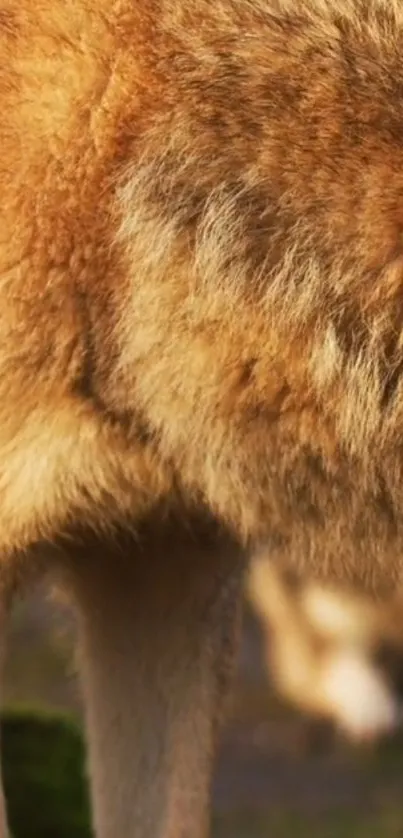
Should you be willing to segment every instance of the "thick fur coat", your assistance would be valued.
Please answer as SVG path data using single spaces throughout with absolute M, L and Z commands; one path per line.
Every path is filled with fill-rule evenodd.
M 348 572 L 378 582 L 399 577 L 402 533 L 402 360 L 403 218 L 402 5 L 391 0 L 274 3 L 267 0 L 116 1 L 2 0 L 0 12 L 0 179 L 2 202 L 0 257 L 0 545 L 5 552 L 66 532 L 79 520 L 98 529 L 139 518 L 157 503 L 202 502 L 245 539 L 262 539 L 321 564 L 322 546 L 330 544 L 325 571 Z
M 214 659 L 229 646 L 236 609 L 236 545 L 263 545 L 317 575 L 337 575 L 386 592 L 400 582 L 403 528 L 403 3 L 393 0 L 0 0 L 0 544 L 2 583 L 20 556 L 57 544 L 60 558 L 78 541 L 89 547 L 63 563 L 82 614 L 97 837 L 102 838 L 200 838 L 204 831 L 209 769 L 221 668 Z M 131 638 L 143 637 L 137 681 L 131 674 Z M 139 715 L 132 725 L 132 695 L 148 709 L 148 724 Z M 116 768 L 131 779 L 117 792 Z M 220 538 L 230 533 L 230 561 Z M 138 807 L 132 803 L 135 788 L 143 790 Z M 202 708 L 193 725 L 189 706 Z M 147 765 L 150 777 L 135 785 Z M 201 561 L 183 559 L 194 549 Z

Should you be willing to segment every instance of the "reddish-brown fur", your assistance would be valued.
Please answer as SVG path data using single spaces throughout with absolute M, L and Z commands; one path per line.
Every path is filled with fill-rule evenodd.
M 1 95 L 2 278 L 1 391 L 2 500 L 1 546 L 14 549 L 67 530 L 80 518 L 97 528 L 140 517 L 157 501 L 181 492 L 194 503 L 201 500 L 241 535 L 310 543 L 344 529 L 345 571 L 356 554 L 357 573 L 375 574 L 381 556 L 398 547 L 400 530 L 400 303 L 403 248 L 399 76 L 402 24 L 399 4 L 346 2 L 337 14 L 330 3 L 298 4 L 287 14 L 273 14 L 270 2 L 171 3 L 90 2 L 30 4 L 3 3 Z
M 233 624 L 234 607 L 217 609 L 239 562 L 228 562 L 228 551 L 262 541 L 318 574 L 336 574 L 383 591 L 400 581 L 402 536 L 403 312 L 403 10 L 399 0 L 91 0 L 0 0 L 0 181 L 2 214 L 0 228 L 0 541 L 4 585 L 21 555 L 56 547 L 52 562 L 65 574 L 83 615 L 83 648 L 89 650 L 90 732 L 108 728 L 95 760 L 94 795 L 98 838 L 201 838 L 208 776 L 202 732 L 190 757 L 187 706 L 201 706 L 201 729 L 214 715 L 213 686 L 222 644 L 216 640 L 217 625 Z M 129 696 L 147 695 L 129 678 L 130 655 L 124 638 L 141 625 L 143 644 L 138 657 L 155 704 L 149 720 L 130 730 Z M 132 791 L 143 765 L 142 758 L 127 766 L 141 732 L 145 760 L 160 771 L 159 820 L 152 799 L 140 810 Z M 186 805 L 176 790 L 185 764 L 204 766 Z M 161 668 L 161 637 L 164 606 L 171 616 L 172 648 Z M 182 573 L 183 551 L 204 555 L 203 573 Z M 115 690 L 109 678 L 111 656 L 102 658 L 103 638 L 120 660 Z M 206 669 L 203 682 L 184 677 L 188 658 Z M 91 555 L 98 540 L 98 562 L 73 551 L 73 544 L 87 544 Z M 126 732 L 120 738 L 113 723 L 121 699 Z M 126 775 L 124 802 L 118 803 L 116 770 Z M 171 670 L 176 672 L 170 696 L 162 685 Z M 185 604 L 200 590 L 200 613 Z M 172 728 L 179 732 L 173 751 L 167 745 Z M 160 579 L 166 579 L 165 607 L 160 600 Z M 177 578 L 188 581 L 177 600 Z M 194 614 L 194 632 L 183 629 Z M 132 591 L 131 605 L 120 589 Z

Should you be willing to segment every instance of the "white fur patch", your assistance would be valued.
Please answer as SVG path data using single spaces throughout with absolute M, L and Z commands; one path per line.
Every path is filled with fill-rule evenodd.
M 322 688 L 324 697 L 333 709 L 334 715 L 340 726 L 351 736 L 358 739 L 372 738 L 395 728 L 400 723 L 401 713 L 398 704 L 381 675 L 360 655 L 354 652 L 346 650 L 332 657 L 323 674 Z

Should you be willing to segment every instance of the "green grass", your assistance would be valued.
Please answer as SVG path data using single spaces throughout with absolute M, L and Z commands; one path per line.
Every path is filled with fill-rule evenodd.
M 81 734 L 73 721 L 60 714 L 49 714 L 22 708 L 18 710 L 7 711 L 2 714 L 2 751 L 4 784 L 12 833 L 17 838 L 90 838 L 89 813 L 84 769 L 85 761 L 84 746 Z

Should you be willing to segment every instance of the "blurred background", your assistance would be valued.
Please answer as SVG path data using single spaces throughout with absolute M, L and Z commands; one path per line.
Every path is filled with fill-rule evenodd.
M 341 738 L 330 726 L 302 716 L 280 701 L 271 686 L 264 655 L 262 627 L 250 604 L 246 601 L 243 637 L 234 694 L 218 760 L 214 786 L 214 838 L 289 838 L 296 836 L 307 838 L 396 838 L 403 835 L 403 740 L 398 736 L 376 745 L 355 747 Z M 70 613 L 57 603 L 39 586 L 31 595 L 18 603 L 13 616 L 6 667 L 6 685 L 3 716 L 3 742 L 5 785 L 10 804 L 13 838 L 90 838 L 85 781 L 84 752 L 81 736 L 81 701 L 74 661 L 74 624 Z

